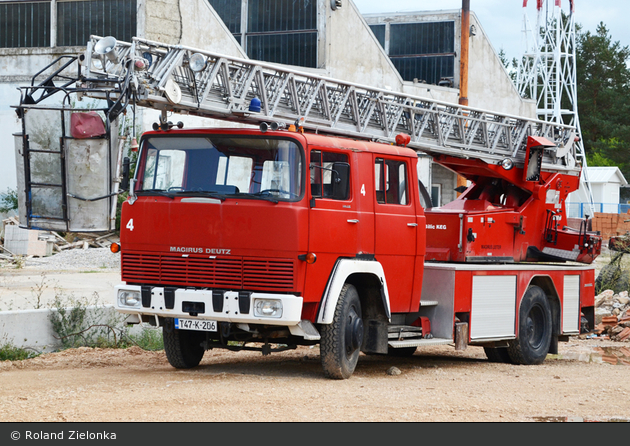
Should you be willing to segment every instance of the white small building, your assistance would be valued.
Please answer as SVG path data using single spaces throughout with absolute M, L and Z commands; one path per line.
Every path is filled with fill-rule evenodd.
M 587 167 L 583 173 L 590 182 L 595 212 L 610 213 L 626 213 L 630 205 L 626 205 L 620 204 L 620 187 L 628 187 L 628 182 L 618 167 L 614 166 L 608 166 L 604 167 Z M 582 187 L 578 190 L 568 195 L 567 204 L 568 217 L 577 218 L 581 218 L 591 213 L 588 204 L 589 201 L 585 192 Z

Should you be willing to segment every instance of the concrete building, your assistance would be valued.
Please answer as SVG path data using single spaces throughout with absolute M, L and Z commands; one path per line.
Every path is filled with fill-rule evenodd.
M 351 0 L 135 0 L 79 0 L 15 1 L 0 0 L 0 134 L 7 140 L 22 129 L 12 107 L 20 101 L 17 87 L 28 85 L 33 76 L 61 55 L 82 54 L 90 34 L 109 35 L 128 41 L 134 36 L 174 44 L 180 44 L 228 55 L 298 66 L 303 71 L 456 104 L 460 97 L 460 67 L 462 16 L 461 10 L 417 12 L 362 16 Z M 468 106 L 520 116 L 535 117 L 535 103 L 520 97 L 475 14 L 471 11 L 470 24 L 468 75 Z M 440 166 L 431 167 L 429 158 L 425 157 L 419 171 L 426 186 L 430 184 L 434 202 L 443 204 L 455 198 L 456 176 Z M 13 144 L 5 144 L 0 149 L 0 193 L 17 186 Z M 157 113 L 146 110 L 139 115 L 140 130 L 147 129 L 157 120 Z M 208 126 L 216 123 L 196 118 L 181 119 L 188 125 Z M 413 43 L 407 49 L 400 40 Z

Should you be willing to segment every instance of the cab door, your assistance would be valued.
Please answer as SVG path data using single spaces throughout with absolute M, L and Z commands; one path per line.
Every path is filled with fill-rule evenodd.
M 411 164 L 409 159 L 403 158 L 376 155 L 374 159 L 375 211 L 375 258 L 382 264 L 386 277 L 392 313 L 410 311 L 413 290 L 414 272 L 418 232 L 418 226 L 414 201 L 411 195 Z
M 307 267 L 307 272 L 304 292 L 306 301 L 319 301 L 336 263 L 339 258 L 353 258 L 362 250 L 362 232 L 366 223 L 358 213 L 357 194 L 352 185 L 356 180 L 356 166 L 352 167 L 356 162 L 354 154 L 347 150 L 313 147 L 309 152 L 310 183 L 308 187 L 309 209 L 309 236 L 308 251 L 316 255 L 316 261 Z

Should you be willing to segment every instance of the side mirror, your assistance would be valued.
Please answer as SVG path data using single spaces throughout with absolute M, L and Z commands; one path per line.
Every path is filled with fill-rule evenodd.
M 122 168 L 122 177 L 120 187 L 121 191 L 128 191 L 129 189 L 130 177 L 130 160 L 127 156 L 123 159 Z
M 348 163 L 342 162 L 335 162 L 332 167 L 333 173 L 332 196 L 333 199 L 344 200 L 348 199 L 349 195 L 349 181 L 350 167 Z
M 421 204 L 424 209 L 429 209 L 433 207 L 432 200 L 422 181 L 418 180 L 419 190 L 420 194 L 420 198 Z

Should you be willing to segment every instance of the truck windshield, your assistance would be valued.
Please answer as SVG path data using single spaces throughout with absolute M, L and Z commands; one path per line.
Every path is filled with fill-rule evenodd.
M 255 199 L 268 199 L 274 201 L 295 201 L 301 197 L 303 189 L 303 152 L 299 145 L 288 139 L 255 138 L 212 135 L 195 136 L 151 137 L 144 141 L 138 167 L 136 192 L 185 195 L 236 196 Z

